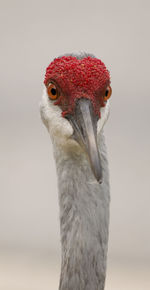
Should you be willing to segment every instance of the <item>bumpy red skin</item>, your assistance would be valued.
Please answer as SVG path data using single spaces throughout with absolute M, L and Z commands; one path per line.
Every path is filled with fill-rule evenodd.
M 54 61 L 47 67 L 45 77 L 44 83 L 47 87 L 50 82 L 55 84 L 58 89 L 59 97 L 54 104 L 60 106 L 62 110 L 62 116 L 64 117 L 68 114 L 73 114 L 75 106 L 76 100 L 80 98 L 86 98 L 90 99 L 93 105 L 95 113 L 100 117 L 100 107 L 105 106 L 104 97 L 106 88 L 110 83 L 110 77 L 109 73 L 104 64 L 101 60 L 89 56 L 82 59 L 78 59 L 72 56 L 62 56 L 64 57 L 54 59 Z

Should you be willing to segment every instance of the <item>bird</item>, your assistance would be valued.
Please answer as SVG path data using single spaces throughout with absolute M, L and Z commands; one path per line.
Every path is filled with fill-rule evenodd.
M 47 68 L 45 74 L 43 95 L 40 105 L 41 118 L 49 133 L 52 141 L 54 158 L 55 158 L 58 187 L 58 196 L 60 212 L 61 260 L 61 270 L 60 275 L 59 290 L 104 290 L 106 277 L 109 228 L 109 211 L 110 201 L 109 168 L 104 133 L 104 126 L 109 116 L 110 108 L 110 97 L 112 93 L 110 77 L 110 73 L 103 62 L 92 54 L 84 53 L 77 54 L 68 54 L 62 55 L 54 59 Z

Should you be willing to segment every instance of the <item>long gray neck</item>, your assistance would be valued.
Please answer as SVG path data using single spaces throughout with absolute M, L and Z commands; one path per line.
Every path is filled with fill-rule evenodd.
M 55 157 L 58 176 L 59 192 L 60 214 L 61 243 L 62 245 L 62 259 L 60 285 L 59 290 L 104 290 L 106 268 L 106 262 L 108 238 L 109 212 L 109 195 L 108 166 L 106 154 L 106 148 L 103 135 L 101 134 L 98 139 L 103 170 L 103 182 L 100 186 L 95 179 L 92 172 L 88 161 L 86 155 L 73 153 L 72 151 L 62 152 L 55 150 Z

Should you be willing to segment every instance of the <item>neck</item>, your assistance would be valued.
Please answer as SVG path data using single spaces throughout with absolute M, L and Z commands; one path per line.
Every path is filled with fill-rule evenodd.
M 103 290 L 105 282 L 106 263 L 108 236 L 109 212 L 109 192 L 108 169 L 106 154 L 106 149 L 104 139 L 104 137 L 101 133 L 98 140 L 100 150 L 103 173 L 103 182 L 100 186 L 94 177 L 86 157 L 84 154 L 74 153 L 72 151 L 56 148 L 55 153 L 56 164 L 58 175 L 59 192 L 60 214 L 61 241 L 62 245 L 62 261 L 60 285 L 60 290 L 74 290 L 78 289 L 85 290 L 97 290 L 95 289 Z

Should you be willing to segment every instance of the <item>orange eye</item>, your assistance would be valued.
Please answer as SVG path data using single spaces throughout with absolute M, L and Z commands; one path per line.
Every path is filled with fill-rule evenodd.
M 47 92 L 50 99 L 52 100 L 56 100 L 58 97 L 58 92 L 56 86 L 54 84 L 50 83 L 47 88 Z
M 107 101 L 110 97 L 112 93 L 112 90 L 110 86 L 109 85 L 106 89 L 104 97 L 104 101 Z

